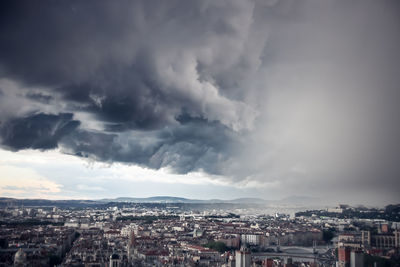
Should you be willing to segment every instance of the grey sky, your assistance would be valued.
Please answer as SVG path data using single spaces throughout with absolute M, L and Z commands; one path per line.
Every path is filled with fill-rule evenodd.
M 101 163 L 130 165 L 157 170 L 165 170 L 180 175 L 200 173 L 215 181 L 223 180 L 225 186 L 243 185 L 242 194 L 273 198 L 295 195 L 309 195 L 353 202 L 378 204 L 399 201 L 399 147 L 400 126 L 398 107 L 400 75 L 398 46 L 400 48 L 399 17 L 400 5 L 397 1 L 345 0 L 183 1 L 5 1 L 0 4 L 0 139 L 2 150 L 16 151 L 31 149 L 39 151 L 52 150 Z M 92 179 L 85 182 L 80 178 L 75 187 L 78 193 L 92 184 Z M 176 193 L 167 188 L 165 194 Z M 31 167 L 40 174 L 40 167 Z M 51 180 L 51 173 L 42 174 Z M 219 191 L 224 195 L 229 188 Z M 110 192 L 98 192 L 107 196 Z

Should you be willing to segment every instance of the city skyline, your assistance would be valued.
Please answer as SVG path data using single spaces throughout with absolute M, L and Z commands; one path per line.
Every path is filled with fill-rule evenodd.
M 94 199 L 124 197 L 178 196 L 193 199 L 230 199 L 251 197 L 274 200 L 295 196 L 315 197 L 329 203 L 344 203 L 380 206 L 400 202 L 400 163 L 398 138 L 400 134 L 400 67 L 399 1 L 290 0 L 184 1 L 40 1 L 3 1 L 0 8 L 0 196 L 13 198 Z

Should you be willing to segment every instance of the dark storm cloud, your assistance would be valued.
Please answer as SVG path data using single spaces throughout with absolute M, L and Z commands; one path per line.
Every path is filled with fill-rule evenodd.
M 120 135 L 114 134 L 108 134 L 79 130 L 69 135 L 62 140 L 61 147 L 65 153 L 77 155 L 83 157 L 106 162 L 110 162 L 117 161 L 127 163 L 135 163 L 145 167 L 157 169 L 164 167 L 170 167 L 174 172 L 181 173 L 203 170 L 213 174 L 222 174 L 221 167 L 222 163 L 230 158 L 231 147 L 238 136 L 226 127 L 216 122 L 210 123 L 202 119 L 192 119 L 186 116 L 178 119 L 182 122 L 178 127 L 166 128 L 159 131 L 148 131 L 144 133 L 136 132 L 128 132 Z
M 40 102 L 47 104 L 50 103 L 51 100 L 53 100 L 53 97 L 51 95 L 47 95 L 40 93 L 30 92 L 26 94 L 26 97 L 32 100 Z
M 325 185 L 340 191 L 347 180 L 350 192 L 357 192 L 357 184 L 363 183 L 366 195 L 378 188 L 392 198 L 396 198 L 393 188 L 399 188 L 398 136 L 400 132 L 397 100 L 399 96 L 399 1 L 341 0 L 324 1 L 312 0 L 276 0 L 122 1 L 41 1 L 1 1 L 0 7 L 0 112 L 2 145 L 13 150 L 28 148 L 46 149 L 60 147 L 63 152 L 100 161 L 137 164 L 155 169 L 169 167 L 179 173 L 202 170 L 209 173 L 225 175 L 234 182 L 255 183 L 276 192 L 283 188 L 290 194 L 308 193 L 310 184 L 313 192 L 327 192 Z
M 242 66 L 247 57 L 246 36 L 249 32 L 254 2 L 224 1 L 217 3 L 213 1 L 171 1 L 167 3 L 163 1 L 97 1 L 92 3 L 81 1 L 43 1 L 36 3 L 29 1 L 13 1 L 0 3 L 0 75 L 4 78 L 16 80 L 25 87 L 37 86 L 41 88 L 40 93 L 33 91 L 25 94 L 28 99 L 50 105 L 47 109 L 55 113 L 62 111 L 86 113 L 101 124 L 101 130 L 85 129 L 85 125 L 90 122 L 85 118 L 80 129 L 65 135 L 28 134 L 29 128 L 22 127 L 22 122 L 33 120 L 34 127 L 40 127 L 36 117 L 14 118 L 4 119 L 3 144 L 12 149 L 33 148 L 55 148 L 59 142 L 66 152 L 107 162 L 120 161 L 155 168 L 170 167 L 181 174 L 199 169 L 213 173 L 220 173 L 221 167 L 217 165 L 228 158 L 228 149 L 234 142 L 235 131 L 250 129 L 256 114 L 254 109 L 244 101 L 244 94 L 237 88 L 252 66 Z M 228 73 L 239 66 L 236 82 Z M 30 135 L 24 143 L 16 137 Z M 153 140 L 146 142 L 146 133 L 152 136 Z M 47 114 L 49 121 L 49 125 L 55 119 Z
M 247 128 L 244 124 L 252 121 L 254 116 L 252 108 L 246 105 L 233 93 L 218 92 L 224 83 L 221 78 L 217 78 L 220 85 L 214 83 L 213 78 L 208 75 L 208 81 L 198 82 L 196 70 L 198 65 L 209 67 L 214 65 L 221 66 L 221 70 L 216 69 L 213 75 L 225 75 L 244 59 L 241 51 L 251 20 L 253 3 L 241 3 L 241 1 L 229 1 L 218 3 L 211 1 L 197 1 L 191 2 L 173 1 L 166 3 L 162 1 L 121 1 L 117 2 L 101 1 L 90 3 L 79 1 L 43 1 L 38 4 L 26 1 L 1 2 L 0 45 L 0 61 L 3 77 L 14 78 L 29 85 L 36 84 L 49 87 L 59 93 L 65 100 L 78 102 L 90 111 L 96 114 L 100 120 L 127 123 L 118 128 L 154 128 L 170 123 L 182 108 L 189 109 L 192 115 L 220 121 L 236 128 Z M 232 114 L 219 111 L 220 107 L 230 109 Z M 232 59 L 232 53 L 238 53 Z M 223 97 L 228 94 L 231 99 Z M 248 20 L 244 23 L 241 18 Z M 236 83 L 231 81 L 227 85 Z
M 17 150 L 29 148 L 38 149 L 49 149 L 56 148 L 60 139 L 72 132 L 79 126 L 79 122 L 72 119 L 72 114 L 68 113 L 63 113 L 56 115 L 52 115 L 40 113 L 21 118 L 17 118 L 9 121 L 3 124 L 0 129 L 2 144 L 7 147 L 13 150 Z
M 192 119 L 184 115 L 177 119 L 182 125 L 171 129 L 165 129 L 158 134 L 158 138 L 162 139 L 162 144 L 150 159 L 149 166 L 157 168 L 170 166 L 182 173 L 186 173 L 192 170 L 204 170 L 213 174 L 223 174 L 223 163 L 227 161 L 231 156 L 232 148 L 239 137 L 238 135 L 225 126 L 217 122 L 208 122 L 203 119 Z

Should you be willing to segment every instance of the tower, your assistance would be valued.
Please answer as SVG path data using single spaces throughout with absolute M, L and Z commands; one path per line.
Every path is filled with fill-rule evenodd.
M 20 248 L 16 253 L 14 256 L 14 266 L 17 267 L 22 267 L 27 266 L 27 256 L 25 252 Z
M 128 261 L 131 261 L 133 259 L 134 255 L 134 249 L 136 241 L 135 235 L 133 230 L 131 230 L 128 246 Z
M 313 240 L 313 254 L 316 254 L 317 253 L 316 246 L 316 240 Z
M 349 267 L 350 265 L 350 249 L 346 247 L 339 247 L 338 250 L 338 259 L 337 266 L 342 267 Z
M 364 265 L 364 253 L 361 251 L 352 251 L 350 255 L 350 267 L 363 267 Z
M 236 267 L 250 267 L 251 265 L 251 253 L 248 248 L 246 248 L 242 246 L 241 249 L 236 251 L 236 255 L 235 257 L 236 263 Z

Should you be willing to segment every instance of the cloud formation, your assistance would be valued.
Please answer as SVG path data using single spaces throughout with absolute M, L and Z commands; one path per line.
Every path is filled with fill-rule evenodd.
M 211 1 L 196 1 L 190 4 L 179 1 L 164 3 L 160 1 L 126 1 L 115 3 L 100 1 L 93 5 L 80 1 L 44 1 L 39 4 L 22 1 L 3 3 L 1 29 L 4 34 L 1 41 L 0 63 L 2 77 L 18 81 L 25 90 L 19 93 L 32 102 L 38 102 L 42 105 L 31 109 L 37 114 L 5 118 L 2 127 L 2 144 L 11 149 L 35 148 L 48 149 L 61 145 L 68 153 L 110 162 L 117 161 L 139 164 L 153 168 L 168 166 L 181 173 L 199 170 L 215 173 L 219 171 L 218 163 L 228 157 L 228 147 L 236 132 L 251 129 L 257 112 L 243 97 L 232 91 L 234 86 L 223 86 L 222 83 L 236 83 L 219 77 L 225 76 L 251 57 L 246 55 L 251 50 L 246 47 L 252 21 L 254 2 L 230 1 L 215 3 Z M 72 120 L 72 113 L 89 114 L 98 124 L 100 129 L 85 129 L 86 122 L 76 115 L 76 120 Z M 240 66 L 244 70 L 254 67 Z M 82 127 L 76 129 L 81 119 Z M 40 110 L 47 105 L 46 112 Z
M 100 161 L 133 164 L 155 169 L 168 168 L 177 173 L 200 171 L 226 177 L 235 183 L 260 184 L 271 190 L 284 188 L 292 193 L 319 191 L 328 186 L 337 190 L 343 189 L 343 183 L 348 183 L 349 192 L 365 195 L 375 191 L 386 192 L 392 199 L 396 198 L 394 189 L 399 187 L 398 174 L 397 138 L 400 134 L 397 101 L 399 97 L 399 17 L 399 4 L 395 1 L 292 0 L 168 1 L 97 1 L 93 3 L 82 1 L 58 1 L 42 0 L 38 2 L 26 1 L 3 1 L 0 5 L 0 139 L 3 147 L 12 151 L 29 148 L 45 150 L 58 147 L 65 153 Z
M 30 148 L 37 149 L 52 149 L 57 147 L 60 139 L 74 131 L 79 125 L 79 121 L 72 120 L 72 114 L 68 113 L 63 113 L 56 115 L 49 115 L 40 113 L 21 118 L 17 118 L 6 122 L 1 128 L 2 144 L 8 148 L 17 150 Z

